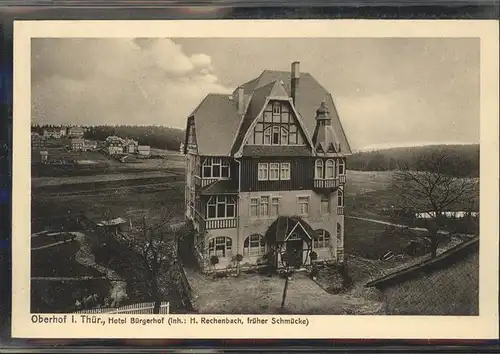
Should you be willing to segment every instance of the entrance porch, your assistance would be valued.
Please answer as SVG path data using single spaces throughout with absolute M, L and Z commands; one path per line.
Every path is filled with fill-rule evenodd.
M 310 254 L 312 250 L 312 244 L 315 236 L 315 232 L 309 224 L 300 217 L 292 217 L 280 216 L 271 224 L 266 233 L 266 242 L 274 255 L 274 261 L 276 268 L 282 268 L 286 266 L 292 266 L 296 269 L 310 264 Z

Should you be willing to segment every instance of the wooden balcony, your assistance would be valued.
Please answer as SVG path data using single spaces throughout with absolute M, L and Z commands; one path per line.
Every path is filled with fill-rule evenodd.
M 237 227 L 237 218 L 213 219 L 205 219 L 201 214 L 196 211 L 193 206 L 193 217 L 195 222 L 199 225 L 200 231 L 203 231 L 215 229 L 228 229 Z
M 339 178 L 339 184 L 342 185 L 346 183 L 346 175 L 339 175 L 338 180 Z
M 338 185 L 339 180 L 337 179 L 314 179 L 313 184 L 313 188 L 316 189 L 329 189 L 329 190 L 337 188 L 339 184 Z
M 337 209 L 337 215 L 344 215 L 344 207 L 342 206 L 338 206 Z
M 223 229 L 236 228 L 237 226 L 237 219 L 235 218 L 229 218 L 227 219 L 207 219 L 205 222 L 206 228 L 207 230 L 214 229 Z

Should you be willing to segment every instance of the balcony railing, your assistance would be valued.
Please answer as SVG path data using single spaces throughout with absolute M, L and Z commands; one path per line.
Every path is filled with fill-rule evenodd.
M 236 228 L 237 226 L 237 219 L 235 218 L 230 218 L 228 219 L 207 219 L 205 222 L 206 228 L 207 230 L 214 229 L 223 229 Z
M 192 206 L 192 213 L 194 220 L 199 226 L 202 231 L 214 229 L 228 229 L 237 227 L 237 218 L 211 219 L 206 219 Z
M 323 189 L 330 189 L 337 188 L 338 186 L 338 179 L 314 179 L 314 185 L 313 183 L 314 188 Z
M 346 183 L 346 176 L 344 175 L 339 175 L 339 182 L 341 185 Z
M 338 206 L 337 209 L 337 215 L 344 215 L 344 207 L 342 206 Z

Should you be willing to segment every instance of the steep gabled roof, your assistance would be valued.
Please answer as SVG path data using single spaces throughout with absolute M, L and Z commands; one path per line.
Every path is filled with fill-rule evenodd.
M 213 155 L 226 156 L 235 153 L 240 147 L 249 128 L 263 109 L 268 97 L 291 97 L 291 73 L 283 71 L 264 70 L 261 75 L 247 82 L 241 86 L 244 90 L 245 112 L 242 116 L 238 114 L 237 105 L 237 97 L 238 89 L 234 90 L 233 95 L 209 94 L 198 106 L 189 117 L 194 117 L 197 134 L 198 153 L 202 155 Z M 328 91 L 308 73 L 301 73 L 299 84 L 296 90 L 296 96 L 295 107 L 298 112 L 309 140 L 316 127 L 316 111 L 323 100 L 330 109 L 330 114 L 332 121 L 332 126 L 336 133 L 343 154 L 350 154 L 351 150 L 342 126 L 332 97 Z
M 247 109 L 239 127 L 231 152 L 234 153 L 237 151 L 243 141 L 245 134 L 248 130 L 252 123 L 263 109 L 267 99 L 270 95 L 273 90 L 276 83 L 272 82 L 264 86 L 257 89 L 251 93 L 250 100 Z
M 235 100 L 231 95 L 223 94 L 208 94 L 189 117 L 194 117 L 198 150 L 199 155 L 218 155 L 220 156 L 229 155 L 232 142 L 240 122 L 240 118 L 237 111 L 237 105 Z

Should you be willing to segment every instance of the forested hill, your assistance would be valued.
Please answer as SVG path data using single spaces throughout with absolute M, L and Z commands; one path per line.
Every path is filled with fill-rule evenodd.
M 463 176 L 475 177 L 479 176 L 479 144 L 472 144 L 470 145 L 434 145 L 411 147 L 385 149 L 373 151 L 359 152 L 349 156 L 347 161 L 348 169 L 364 171 L 379 171 L 394 170 L 398 168 L 398 165 L 406 163 L 411 167 L 415 165 L 415 163 L 419 157 L 425 154 L 430 154 L 434 152 L 454 157 L 451 161 L 460 165 L 460 170 L 463 171 Z

